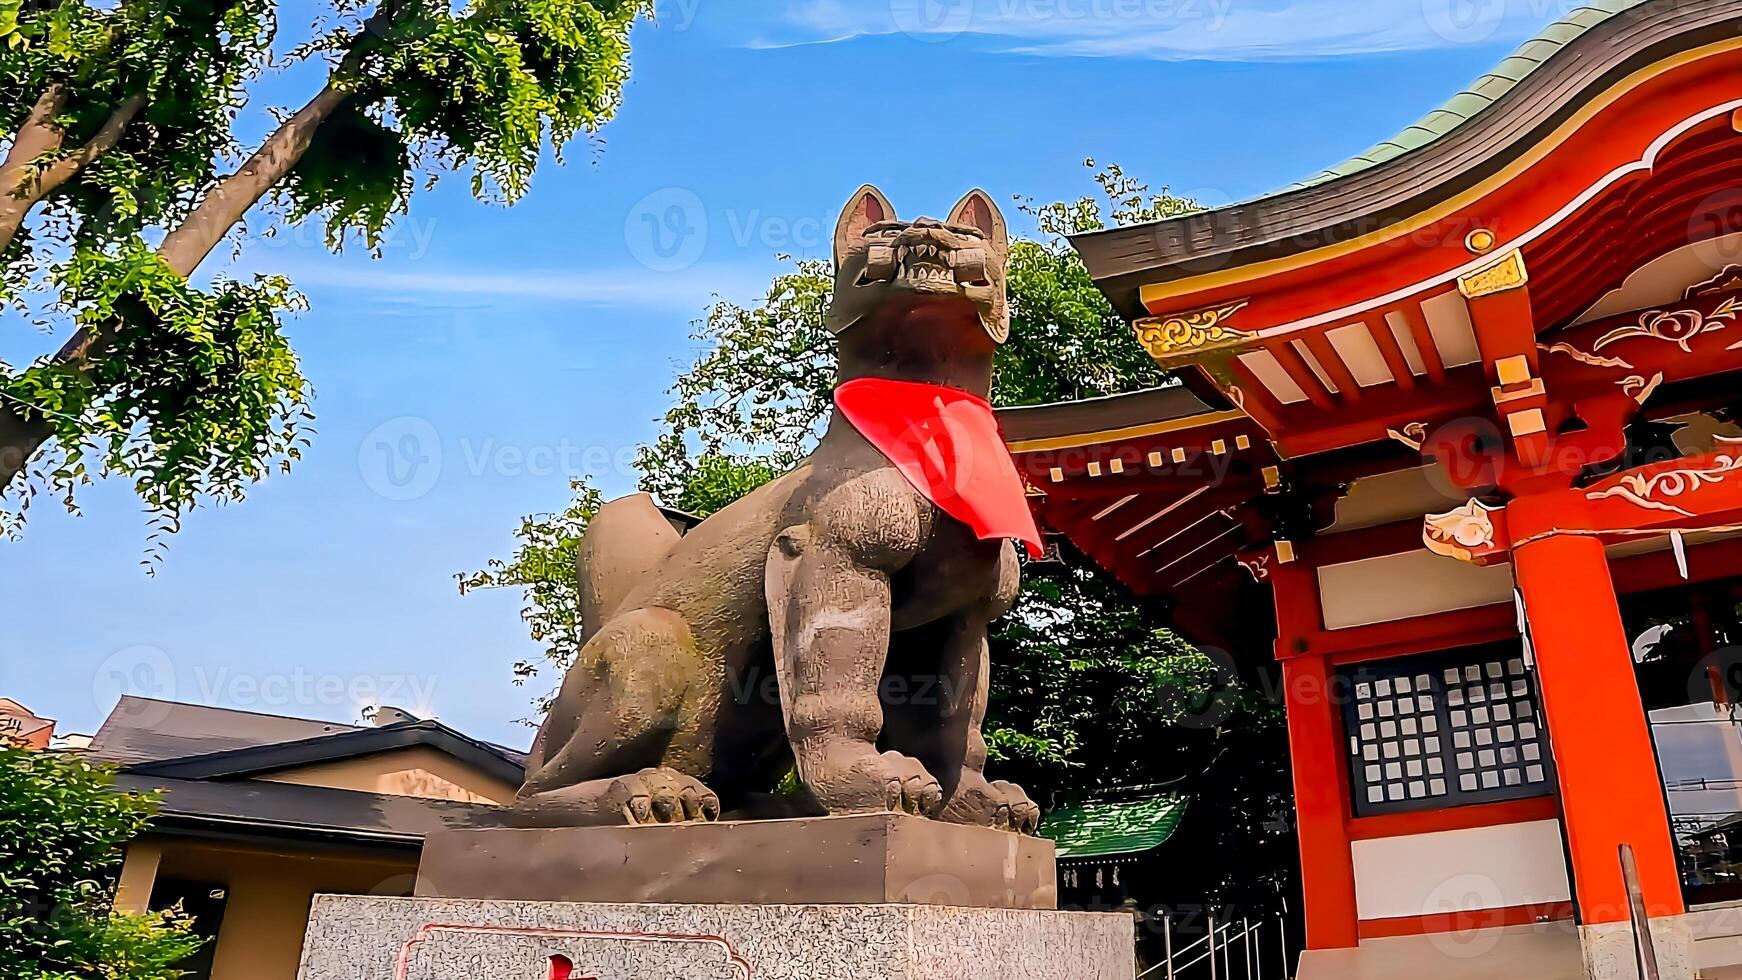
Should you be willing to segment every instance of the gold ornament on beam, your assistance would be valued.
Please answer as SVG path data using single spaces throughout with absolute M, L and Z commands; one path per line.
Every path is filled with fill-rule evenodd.
M 1688 518 L 1696 517 L 1695 513 L 1679 505 L 1676 500 L 1696 493 L 1705 487 L 1722 483 L 1742 469 L 1742 452 L 1717 454 L 1709 467 L 1679 469 L 1648 475 L 1633 474 L 1621 477 L 1615 486 L 1586 493 L 1587 499 L 1594 502 L 1612 498 L 1619 498 L 1641 509 L 1665 512 Z M 1742 447 L 1742 441 L 1720 437 L 1717 444 L 1731 448 Z
M 1691 353 L 1694 339 L 1704 334 L 1723 331 L 1737 319 L 1739 309 L 1742 305 L 1735 299 L 1726 299 L 1708 314 L 1695 309 L 1667 310 L 1653 310 L 1641 314 L 1636 324 L 1620 327 L 1606 333 L 1594 343 L 1593 352 L 1602 350 L 1621 341 L 1637 338 L 1646 338 L 1676 344 L 1684 353 Z M 1742 344 L 1730 347 L 1734 350 Z
M 1195 362 L 1207 354 L 1233 351 L 1243 347 L 1253 339 L 1251 335 L 1228 328 L 1223 323 L 1248 304 L 1246 300 L 1231 304 L 1163 317 L 1140 319 L 1133 324 L 1139 342 L 1161 367 L 1172 368 Z
M 1624 392 L 1635 399 L 1637 403 L 1643 406 L 1663 383 L 1665 375 L 1660 371 L 1649 380 L 1641 375 L 1633 375 L 1618 382 Z
M 1465 239 L 1465 248 L 1475 255 L 1482 255 L 1490 252 L 1498 245 L 1498 238 L 1492 230 L 1484 228 L 1472 231 Z
M 1419 421 L 1407 424 L 1401 429 L 1387 429 L 1387 436 L 1413 450 L 1420 451 L 1428 436 L 1428 424 Z
M 1603 369 L 1613 369 L 1634 370 L 1634 364 L 1620 357 L 1605 357 L 1586 352 L 1569 343 L 1563 342 L 1551 345 L 1539 344 L 1539 350 L 1548 353 L 1559 353 L 1570 357 L 1581 364 Z
M 1528 283 L 1529 277 L 1521 251 L 1514 248 L 1493 264 L 1460 278 L 1458 282 L 1459 289 L 1466 299 L 1475 299 L 1523 287 Z
M 1742 264 L 1727 266 L 1712 278 L 1689 287 L 1685 292 L 1684 299 L 1689 301 L 1731 292 L 1742 293 Z
M 1639 315 L 1638 322 L 1613 329 L 1596 339 L 1592 352 L 1583 351 L 1569 343 L 1538 344 L 1542 352 L 1563 354 L 1582 364 L 1602 369 L 1636 370 L 1634 364 L 1622 357 L 1595 353 L 1631 339 L 1649 339 L 1674 344 L 1687 353 L 1693 353 L 1693 341 L 1702 335 L 1726 330 L 1737 319 L 1742 307 L 1737 298 L 1725 298 L 1708 314 L 1695 309 L 1649 310 Z M 1733 266 L 1726 270 L 1727 274 L 1689 288 L 1688 299 L 1702 298 L 1728 291 L 1730 278 L 1742 287 L 1742 266 Z M 1661 374 L 1654 380 L 1641 375 L 1633 375 L 1616 382 L 1642 403 L 1663 380 Z M 1729 350 L 1742 349 L 1742 342 L 1730 345 Z

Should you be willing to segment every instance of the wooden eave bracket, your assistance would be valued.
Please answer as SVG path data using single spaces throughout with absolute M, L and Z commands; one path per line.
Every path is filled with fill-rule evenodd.
M 1182 313 L 1140 319 L 1132 323 L 1138 340 L 1159 366 L 1170 369 L 1198 365 L 1217 374 L 1210 361 L 1228 359 L 1255 341 L 1252 335 L 1228 327 L 1226 322 L 1247 305 L 1247 301 L 1240 301 Z

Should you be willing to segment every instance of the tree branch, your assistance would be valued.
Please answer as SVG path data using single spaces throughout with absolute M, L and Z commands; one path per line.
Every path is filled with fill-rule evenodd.
M 54 191 L 117 144 L 128 126 L 147 103 L 144 94 L 135 94 L 117 106 L 96 134 L 79 150 L 57 161 L 47 169 L 35 183 L 34 193 L 38 201 Z
M 0 167 L 0 251 L 4 250 L 16 236 L 30 210 L 41 197 L 32 193 L 35 169 L 42 156 L 58 151 L 64 139 L 64 132 L 54 119 L 64 109 L 68 96 L 66 88 L 58 82 L 48 85 L 16 135 Z
M 158 250 L 171 269 L 188 277 L 228 233 L 264 195 L 287 176 L 306 152 L 320 126 L 354 93 L 364 59 L 379 39 L 389 38 L 398 0 L 383 0 L 376 10 L 362 25 L 343 58 L 319 93 L 268 137 L 240 169 L 215 186 L 182 224 L 168 234 Z
M 219 182 L 182 224 L 168 234 L 157 250 L 170 268 L 183 277 L 190 276 L 230 230 L 274 186 L 292 170 L 309 147 L 318 129 L 351 94 L 362 60 L 371 48 L 370 38 L 386 36 L 394 5 L 386 2 L 365 23 L 349 50 L 317 95 L 272 133 L 238 171 Z M 45 418 L 11 403 L 0 403 L 0 493 L 5 493 L 53 434 L 55 428 Z M 118 320 L 102 324 L 80 326 L 54 356 L 53 361 L 83 374 L 119 329 Z
M 147 103 L 143 94 L 135 94 L 117 106 L 96 134 L 80 149 L 57 160 L 37 173 L 38 163 L 43 157 L 61 148 L 64 133 L 51 117 L 66 103 L 64 92 L 57 84 L 39 102 L 25 126 L 37 131 L 27 146 L 22 131 L 8 155 L 0 185 L 6 191 L 0 198 L 0 253 L 6 249 L 18 233 L 31 210 L 44 199 L 117 144 L 128 126 Z M 39 119 L 39 113 L 50 100 L 50 93 L 61 91 L 55 108 Z
M 218 244 L 260 199 L 292 170 L 309 147 L 318 128 L 351 94 L 336 73 L 312 100 L 283 123 L 238 170 L 212 189 L 182 224 L 167 235 L 158 250 L 171 269 L 183 276 L 190 276 Z
M 0 404 L 0 492 L 9 486 L 26 467 L 41 445 L 53 435 L 54 427 L 48 418 L 39 414 L 27 416 L 10 403 Z

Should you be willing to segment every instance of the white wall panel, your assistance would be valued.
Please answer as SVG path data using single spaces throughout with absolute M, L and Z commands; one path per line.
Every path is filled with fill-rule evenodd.
M 1434 554 L 1424 550 L 1321 567 L 1318 574 L 1325 629 L 1334 630 L 1412 618 L 1432 614 L 1512 602 L 1513 578 L 1510 564 L 1482 567 Z
M 1412 373 L 1417 376 L 1423 376 L 1427 373 L 1422 354 L 1417 344 L 1407 316 L 1400 311 L 1390 311 L 1385 316 L 1387 324 L 1399 346 Z
M 1394 376 L 1370 330 L 1363 322 L 1332 329 L 1326 335 L 1328 340 L 1360 385 L 1370 387 L 1395 381 Z
M 1287 405 L 1308 401 L 1308 396 L 1298 383 L 1294 381 L 1273 354 L 1266 350 L 1256 350 L 1239 355 L 1238 360 L 1249 369 L 1281 404 Z
M 1358 914 L 1364 920 L 1412 917 L 1563 902 L 1572 899 L 1558 819 L 1353 842 Z
M 1461 294 L 1454 290 L 1422 302 L 1421 308 L 1444 366 L 1450 368 L 1478 362 L 1481 357 L 1467 302 Z

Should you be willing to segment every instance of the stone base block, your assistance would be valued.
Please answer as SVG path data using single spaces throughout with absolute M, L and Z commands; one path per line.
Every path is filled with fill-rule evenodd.
M 885 814 L 705 824 L 544 829 L 469 829 L 431 833 L 424 846 L 416 892 L 417 896 L 598 903 L 773 904 L 922 904 L 977 908 L 1054 909 L 1058 906 L 1055 846 L 1050 841 L 982 828 L 954 825 L 905 815 Z
M 1134 923 L 1130 915 L 1043 911 L 967 909 L 909 905 L 606 905 L 322 895 L 314 899 L 299 980 L 1133 980 Z
M 1630 922 L 1619 922 L 1584 926 L 1580 928 L 1586 975 L 1589 980 L 1634 980 L 1641 975 L 1639 954 Z M 1649 919 L 1660 980 L 1695 980 L 1696 972 L 1693 961 L 1693 936 L 1687 915 L 1678 915 Z

